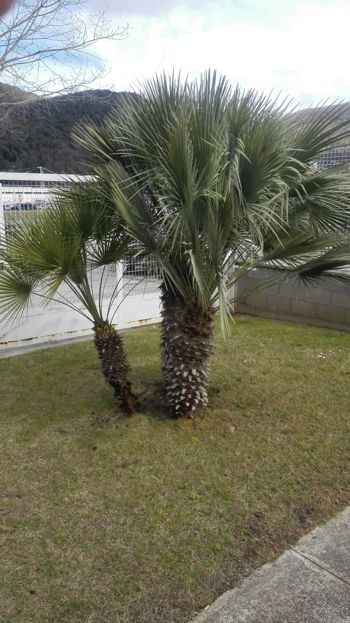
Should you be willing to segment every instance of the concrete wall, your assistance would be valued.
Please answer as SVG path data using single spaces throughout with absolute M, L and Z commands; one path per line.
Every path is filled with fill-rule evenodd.
M 286 272 L 273 269 L 257 269 L 252 271 L 238 282 L 231 294 L 236 312 L 298 322 L 350 331 L 350 282 L 340 277 L 322 277 L 317 285 L 303 285 L 296 277 L 285 279 Z M 18 322 L 10 324 L 0 314 L 0 351 L 32 344 L 49 342 L 92 334 L 92 323 L 74 311 L 57 303 L 51 303 L 45 310 L 39 306 L 33 308 Z M 149 283 L 149 288 L 142 284 L 125 298 L 117 310 L 114 321 L 118 329 L 123 329 L 161 322 L 161 304 L 158 283 Z M 271 284 L 265 289 L 266 282 Z
M 35 310 L 23 317 L 20 321 L 9 325 L 4 319 L 0 318 L 0 351 L 10 348 L 22 347 L 31 344 L 37 344 L 60 341 L 60 340 L 92 335 L 92 322 L 75 311 L 59 304 L 54 308 Z M 116 313 L 114 323 L 118 329 L 126 329 L 160 322 L 161 306 L 159 293 L 155 292 L 132 295 L 126 298 Z
M 350 282 L 340 275 L 324 276 L 317 280 L 317 284 L 311 283 L 305 284 L 295 277 L 286 278 L 287 272 L 270 268 L 254 269 L 245 277 L 238 281 L 235 287 L 235 312 L 240 313 L 286 320 L 350 331 Z M 270 284 L 265 290 L 264 285 L 268 283 Z

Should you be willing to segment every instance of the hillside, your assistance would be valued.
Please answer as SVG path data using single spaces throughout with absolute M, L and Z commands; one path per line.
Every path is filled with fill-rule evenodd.
M 302 109 L 289 116 L 295 122 L 299 124 L 304 124 L 316 118 L 320 118 L 322 114 L 329 111 L 336 116 L 336 123 L 344 123 L 342 122 L 350 123 L 350 102 L 342 102 L 334 104 L 326 105 L 320 108 L 311 107 L 306 109 Z M 349 145 L 349 139 L 345 138 L 338 141 L 335 146 Z
M 34 170 L 40 167 L 59 173 L 82 173 L 86 171 L 83 155 L 77 147 L 73 146 L 71 139 L 71 133 L 74 126 L 83 120 L 92 120 L 98 123 L 113 107 L 118 105 L 122 94 L 106 90 L 93 90 L 45 99 L 35 99 L 29 102 L 7 106 L 0 143 L 0 171 L 21 170 Z M 11 101 L 21 102 L 26 99 L 26 94 L 18 90 L 18 93 L 11 91 Z M 2 111 L 4 116 L 4 105 Z
M 17 87 L 5 84 L 0 82 L 0 110 L 2 106 L 3 107 L 7 108 L 7 104 L 24 102 L 30 100 L 36 100 L 37 96 L 31 93 L 28 93 L 21 89 Z
M 83 173 L 87 171 L 82 152 L 72 144 L 71 136 L 73 127 L 83 120 L 92 120 L 98 124 L 115 107 L 117 108 L 123 94 L 107 90 L 97 90 L 78 92 L 70 95 L 58 96 L 46 99 L 41 99 L 18 89 L 0 83 L 0 171 L 22 171 L 28 170 L 35 171 L 40 167 L 58 173 Z M 319 109 L 309 108 L 292 113 L 286 117 L 298 123 L 305 123 L 313 116 L 319 114 Z M 339 109 L 339 121 L 350 120 L 350 104 L 335 104 L 330 107 Z M 346 140 L 338 142 L 337 146 L 350 142 Z M 350 160 L 350 150 L 345 159 Z M 331 162 L 337 165 L 337 161 Z

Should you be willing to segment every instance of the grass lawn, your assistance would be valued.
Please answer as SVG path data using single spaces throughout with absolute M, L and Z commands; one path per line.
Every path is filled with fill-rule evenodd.
M 217 352 L 213 361 L 210 394 L 210 407 L 197 422 L 175 422 L 146 412 L 128 419 L 118 417 L 110 390 L 102 378 L 92 344 L 87 342 L 44 350 L 0 361 L 1 397 L 0 556 L 1 560 L 0 609 L 3 623 L 176 623 L 189 621 L 194 614 L 260 564 L 272 558 L 294 540 L 347 505 L 350 499 L 350 336 L 337 332 L 238 316 L 230 337 L 224 343 L 218 334 Z M 142 328 L 125 335 L 137 390 L 159 383 L 158 352 L 159 328 Z

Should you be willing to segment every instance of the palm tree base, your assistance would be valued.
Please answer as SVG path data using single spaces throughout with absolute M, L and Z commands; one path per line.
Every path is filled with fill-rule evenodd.
M 207 390 L 209 373 L 209 359 L 214 350 L 213 335 L 213 311 L 207 312 L 202 312 L 188 307 L 171 293 L 164 290 L 162 297 L 163 306 L 162 317 L 162 368 L 166 400 L 172 416 L 176 418 L 194 418 L 199 410 L 207 406 L 208 402 Z
M 94 343 L 98 353 L 99 358 L 101 362 L 102 372 L 106 380 L 111 386 L 123 412 L 127 415 L 131 415 L 134 411 L 136 398 L 131 389 L 131 383 L 127 377 L 129 366 L 122 339 L 114 327 L 114 326 L 107 323 L 94 326 L 94 335 L 95 333 Z

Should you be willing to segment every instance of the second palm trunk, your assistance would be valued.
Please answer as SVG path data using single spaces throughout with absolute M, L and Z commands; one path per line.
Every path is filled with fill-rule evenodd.
M 207 406 L 208 402 L 207 392 L 209 372 L 209 359 L 214 350 L 213 339 L 213 311 L 199 311 L 188 306 L 171 292 L 163 291 L 162 298 L 163 306 L 162 317 L 162 369 L 167 402 L 173 417 L 194 417 L 199 409 Z
M 108 323 L 94 326 L 95 337 L 94 342 L 100 359 L 103 374 L 106 380 L 111 386 L 123 412 L 129 416 L 133 413 L 135 405 L 135 396 L 132 391 L 131 387 L 131 383 L 128 379 L 129 366 L 122 339 L 114 327 L 114 326 Z

